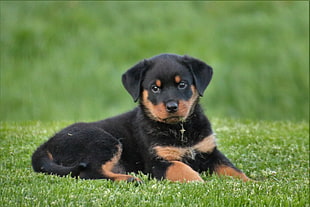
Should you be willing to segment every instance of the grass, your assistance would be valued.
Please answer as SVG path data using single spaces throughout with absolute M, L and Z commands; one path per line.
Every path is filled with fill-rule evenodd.
M 36 121 L 14 122 L 0 122 L 0 200 L 1 206 L 148 206 L 152 207 L 161 206 L 252 206 L 309 206 L 309 122 L 271 121 L 256 121 L 233 119 L 212 119 L 213 127 L 217 133 L 220 149 L 240 168 L 249 176 L 259 182 L 246 183 L 231 179 L 220 179 L 214 176 L 210 177 L 203 175 L 205 183 L 194 183 L 184 184 L 165 181 L 147 180 L 145 175 L 138 175 L 145 183 L 137 186 L 133 184 L 121 182 L 116 183 L 102 180 L 78 180 L 67 177 L 62 178 L 55 176 L 49 176 L 33 172 L 30 162 L 30 157 L 36 147 L 57 131 L 71 123 L 67 121 L 47 122 Z
M 120 82 L 121 74 L 139 60 L 164 52 L 192 55 L 209 63 L 214 69 L 214 77 L 202 103 L 206 108 L 210 108 L 210 114 L 216 117 L 231 117 L 270 120 L 309 120 L 309 1 L 227 2 L 152 2 L 116 2 L 110 1 L 100 2 L 56 1 L 0 1 L 0 106 L 0 120 L 6 121 L 27 120 L 95 120 L 103 118 L 101 112 L 108 116 L 129 110 L 134 105 Z
M 309 1 L 203 2 L 131 2 L 26 1 L 0 1 L 0 186 L 0 206 L 174 206 L 309 206 Z M 77 180 L 67 177 L 63 178 L 34 173 L 31 167 L 30 158 L 34 150 L 54 133 L 72 122 L 59 120 L 97 120 L 131 109 L 134 105 L 122 86 L 120 80 L 121 74 L 138 61 L 163 52 L 186 54 L 202 59 L 214 68 L 214 77 L 201 103 L 211 117 L 220 117 L 211 121 L 217 133 L 220 148 L 236 165 L 257 182 L 243 183 L 237 180 L 203 176 L 206 182 L 184 184 L 165 181 L 147 180 L 145 175 L 137 175 L 146 182 L 138 186 L 128 183 L 117 183 L 101 180 Z

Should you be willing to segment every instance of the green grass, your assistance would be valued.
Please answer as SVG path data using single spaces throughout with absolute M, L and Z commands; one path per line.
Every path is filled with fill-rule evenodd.
M 223 2 L 82 2 L 42 2 L 0 1 L 0 121 L 0 206 L 180 206 L 309 206 L 309 1 Z M 246 184 L 236 180 L 202 176 L 207 182 L 185 184 L 147 180 L 145 175 L 137 175 L 146 182 L 138 186 L 127 183 L 116 183 L 100 180 L 85 181 L 33 173 L 30 161 L 31 153 L 51 135 L 71 122 L 61 120 L 97 120 L 129 110 L 135 105 L 120 83 L 121 74 L 138 61 L 163 52 L 188 54 L 206 61 L 214 68 L 214 77 L 201 103 L 211 117 L 235 117 L 231 119 L 219 118 L 212 120 L 221 150 L 248 175 L 259 182 Z M 261 119 L 271 121 L 252 121 Z
M 10 1 L 0 1 L 0 120 L 95 120 L 103 118 L 102 113 L 107 117 L 133 108 L 132 98 L 125 92 L 120 80 L 121 74 L 138 61 L 160 53 L 167 52 L 192 55 L 209 63 L 214 69 L 214 77 L 202 103 L 208 109 L 208 113 L 217 117 L 232 117 L 271 120 L 309 120 L 309 1 L 221 2 L 133 2 L 110 2 Z
M 213 127 L 217 133 L 220 149 L 240 168 L 249 176 L 259 182 L 244 183 L 238 180 L 228 179 L 220 179 L 214 176 L 210 177 L 203 175 L 205 183 L 194 183 L 184 184 L 165 181 L 147 180 L 145 175 L 138 175 L 145 183 L 138 186 L 128 183 L 120 182 L 116 183 L 102 180 L 77 180 L 67 177 L 63 178 L 34 173 L 31 167 L 30 160 L 31 155 L 38 145 L 46 140 L 57 131 L 71 123 L 66 121 L 58 122 L 43 122 L 37 121 L 15 122 L 0 122 L 0 206 L 117 206 L 169 206 L 173 207 L 184 206 L 290 206 L 309 206 L 309 122 L 269 121 L 255 121 L 232 119 L 212 119 Z

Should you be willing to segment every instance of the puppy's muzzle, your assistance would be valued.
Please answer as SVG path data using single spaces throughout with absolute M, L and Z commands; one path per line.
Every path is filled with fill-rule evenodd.
M 166 111 L 169 113 L 173 113 L 177 112 L 179 107 L 178 102 L 174 101 L 170 101 L 166 103 Z

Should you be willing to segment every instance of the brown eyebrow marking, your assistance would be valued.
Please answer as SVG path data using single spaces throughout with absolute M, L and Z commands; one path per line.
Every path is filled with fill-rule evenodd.
M 162 84 L 160 80 L 156 80 L 155 84 L 156 84 L 157 87 L 161 87 Z
M 176 83 L 180 83 L 181 81 L 181 77 L 178 75 L 175 76 L 175 81 Z

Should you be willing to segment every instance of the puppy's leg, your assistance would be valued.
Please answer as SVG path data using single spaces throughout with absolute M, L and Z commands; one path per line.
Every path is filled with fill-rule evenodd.
M 127 181 L 129 182 L 136 181 L 140 182 L 140 180 L 130 175 L 122 174 L 124 170 L 119 170 L 123 168 L 119 165 L 119 161 L 122 153 L 122 145 L 116 138 L 109 134 L 105 132 L 101 132 L 100 135 L 98 132 L 96 135 L 88 145 L 89 150 L 84 152 L 87 158 L 86 159 L 89 164 L 87 168 L 80 173 L 79 177 L 86 179 L 109 179 L 115 181 Z M 118 168 L 117 173 L 115 172 Z
M 171 165 L 168 167 L 166 171 L 165 178 L 172 181 L 187 182 L 194 181 L 198 181 L 203 182 L 203 181 L 198 172 L 194 171 L 191 167 L 187 165 L 182 162 L 178 161 L 171 161 Z
M 101 166 L 101 172 L 104 177 L 110 179 L 114 181 L 126 181 L 130 182 L 135 181 L 141 182 L 141 180 L 130 175 L 122 174 L 113 172 L 113 169 L 118 163 L 121 155 L 122 149 L 120 145 L 118 145 L 118 150 L 116 154 L 112 157 L 113 158 L 102 165 Z
M 118 139 L 113 136 L 102 129 L 90 124 L 78 123 L 68 127 L 58 133 L 47 142 L 42 145 L 34 154 L 32 158 L 33 167 L 35 171 L 58 175 L 62 176 L 70 174 L 74 177 L 79 177 L 83 179 L 109 179 L 117 181 L 120 180 L 125 180 L 129 181 L 138 180 L 132 176 L 123 174 L 118 174 L 113 172 L 113 168 L 118 164 L 122 149 L 121 144 Z
M 250 181 L 251 179 L 248 178 L 244 173 L 237 169 L 233 167 L 222 165 L 218 165 L 215 169 L 215 173 L 220 176 L 229 176 L 233 177 L 238 178 L 246 182 L 246 181 Z
M 198 172 L 194 171 L 191 167 L 182 162 L 178 161 L 157 161 L 152 168 L 152 174 L 155 178 L 160 179 L 167 179 L 174 182 L 185 182 L 198 181 L 203 182 L 203 181 Z
M 210 173 L 214 173 L 220 176 L 229 176 L 240 179 L 244 181 L 248 181 L 252 179 L 250 179 L 240 170 L 235 167 L 226 156 L 219 151 L 220 150 L 215 149 L 209 156 L 210 162 L 208 162 L 208 171 L 209 169 Z

